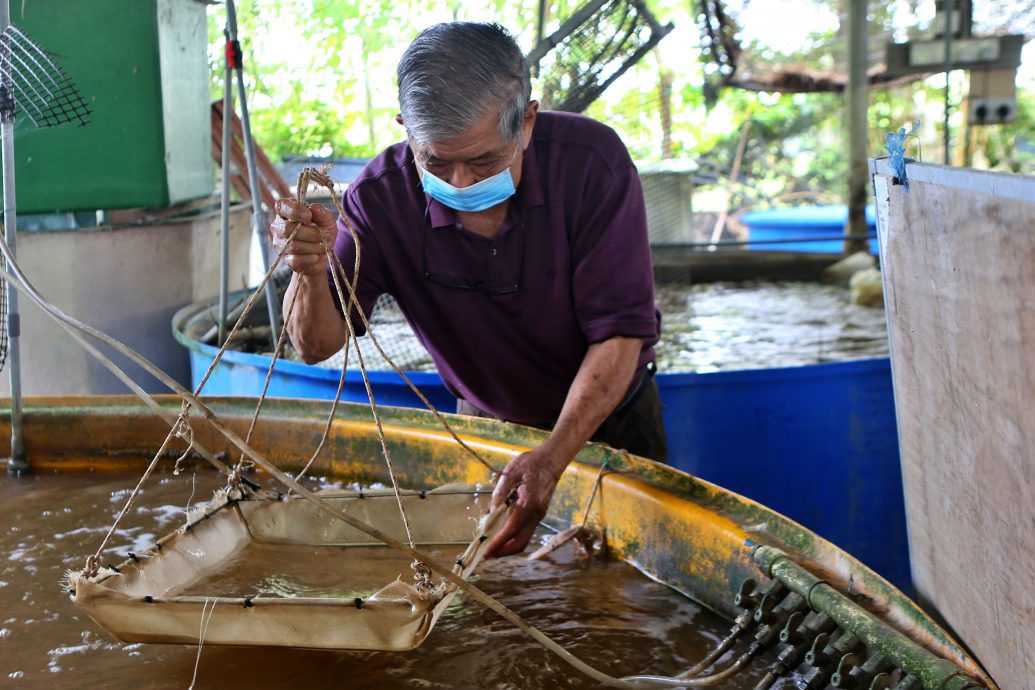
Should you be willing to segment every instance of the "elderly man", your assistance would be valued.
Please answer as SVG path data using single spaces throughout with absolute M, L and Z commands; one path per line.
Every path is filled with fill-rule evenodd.
M 652 361 L 661 323 L 653 301 L 653 281 L 642 192 L 628 151 L 610 128 L 582 116 L 538 111 L 538 102 L 530 100 L 529 65 L 511 36 L 496 24 L 448 23 L 425 29 L 410 46 L 398 66 L 399 116 L 408 138 L 374 158 L 347 190 L 342 205 L 358 236 L 362 254 L 357 293 L 366 314 L 382 292 L 392 294 L 419 338 L 429 351 L 447 388 L 459 398 L 458 411 L 538 426 L 552 431 L 542 445 L 513 459 L 503 471 L 493 497 L 493 506 L 516 494 L 513 515 L 488 547 L 490 555 L 501 556 L 523 551 L 546 510 L 560 476 L 580 448 L 591 438 L 664 462 L 666 449 Z M 295 273 L 284 304 L 298 295 L 288 327 L 292 341 L 306 362 L 322 361 L 343 348 L 348 332 L 317 232 L 333 245 L 347 272 L 352 270 L 356 250 L 350 232 L 326 210 L 281 200 L 271 229 L 278 252 L 297 223 L 303 223 L 284 258 Z

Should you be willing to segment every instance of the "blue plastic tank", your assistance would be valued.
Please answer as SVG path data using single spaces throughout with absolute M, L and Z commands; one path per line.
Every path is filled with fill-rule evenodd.
M 848 212 L 846 205 L 826 205 L 757 210 L 745 213 L 739 218 L 748 228 L 748 250 L 819 252 L 837 253 L 843 251 L 844 241 L 838 238 L 843 234 Z M 877 255 L 876 224 L 874 206 L 866 206 L 870 253 Z M 770 242 L 774 240 L 797 240 L 802 241 Z
M 671 465 L 755 500 L 796 520 L 846 550 L 908 593 L 911 585 L 903 492 L 890 364 L 888 357 L 793 367 L 708 373 L 676 373 L 657 376 L 667 430 Z
M 269 356 L 227 350 L 202 390 L 203 395 L 257 396 L 261 393 L 271 360 Z M 333 400 L 336 395 L 341 371 L 285 360 L 277 360 L 267 394 L 272 397 L 300 398 Z M 408 407 L 424 407 L 423 403 L 409 388 L 399 375 L 393 371 L 371 371 L 367 372 L 378 404 Z M 438 410 L 450 413 L 456 411 L 456 399 L 445 387 L 437 373 L 406 371 L 406 375 Z M 189 347 L 192 387 L 196 389 L 218 351 L 215 347 L 193 340 Z M 344 401 L 366 403 L 368 399 L 360 372 L 356 370 L 349 370 L 341 397 Z

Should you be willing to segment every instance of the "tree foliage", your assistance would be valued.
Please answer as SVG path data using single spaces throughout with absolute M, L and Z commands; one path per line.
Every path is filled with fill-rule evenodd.
M 424 25 L 457 19 L 500 22 L 515 34 L 525 51 L 536 41 L 537 0 L 494 0 L 476 5 L 453 0 L 418 3 L 407 0 L 241 0 L 237 5 L 253 125 L 258 140 L 272 155 L 299 154 L 367 157 L 404 136 L 396 122 L 395 65 L 408 43 Z M 662 22 L 673 21 L 677 28 L 656 50 L 621 77 L 586 113 L 615 127 L 637 159 L 688 158 L 721 177 L 731 165 L 743 124 L 751 121 L 736 204 L 770 203 L 785 193 L 840 194 L 843 188 L 846 138 L 841 97 L 835 94 L 778 94 L 723 90 L 714 104 L 705 101 L 705 82 L 716 68 L 700 58 L 709 51 L 696 23 L 703 0 L 649 0 L 649 7 Z M 828 20 L 792 46 L 772 44 L 781 28 L 736 24 L 734 36 L 744 48 L 743 63 L 755 71 L 795 66 L 818 70 L 843 70 L 845 60 L 843 31 L 838 20 L 846 12 L 847 0 L 798 0 L 798 4 Z M 955 163 L 1035 173 L 1035 84 L 1019 89 L 1019 118 L 1015 125 L 968 129 L 959 111 L 965 97 L 965 79 L 956 72 L 952 85 Z M 925 159 L 940 161 L 942 78 L 937 76 L 916 84 L 870 92 L 870 155 L 882 155 L 884 133 L 920 119 Z M 869 61 L 879 61 L 884 42 L 905 39 L 924 29 L 928 0 L 899 0 L 889 3 L 871 3 Z M 986 33 L 1008 30 L 1035 33 L 1035 14 L 1024 11 L 1025 0 L 999 0 L 982 4 L 974 29 Z M 222 45 L 223 7 L 210 7 L 212 97 L 221 98 L 223 78 Z M 580 4 L 575 0 L 548 3 L 547 36 Z M 725 4 L 734 22 L 751 17 L 747 0 L 730 0 Z

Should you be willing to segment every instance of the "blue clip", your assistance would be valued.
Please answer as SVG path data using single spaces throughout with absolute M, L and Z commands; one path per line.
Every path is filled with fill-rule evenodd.
M 909 189 L 909 183 L 906 171 L 906 164 L 915 160 L 905 156 L 905 147 L 906 139 L 910 137 L 917 137 L 916 132 L 919 127 L 919 122 L 915 122 L 911 131 L 907 133 L 905 127 L 900 128 L 897 133 L 890 132 L 886 133 L 886 144 L 885 148 L 889 155 L 891 168 L 895 175 L 894 184 L 901 184 L 907 193 Z

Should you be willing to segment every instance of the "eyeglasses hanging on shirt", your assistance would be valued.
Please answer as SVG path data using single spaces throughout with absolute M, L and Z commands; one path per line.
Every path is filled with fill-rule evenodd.
M 523 223 L 509 232 L 506 236 L 511 238 L 516 232 L 519 245 L 520 256 L 516 265 L 518 274 L 513 281 L 487 281 L 458 277 L 429 270 L 427 249 L 429 234 L 431 230 L 430 215 L 430 203 L 425 210 L 422 237 L 422 270 L 425 279 L 434 284 L 449 288 L 481 292 L 494 295 L 505 295 L 517 293 L 520 286 L 519 278 L 524 258 L 524 244 L 525 240 Z M 495 257 L 496 248 L 492 250 Z

